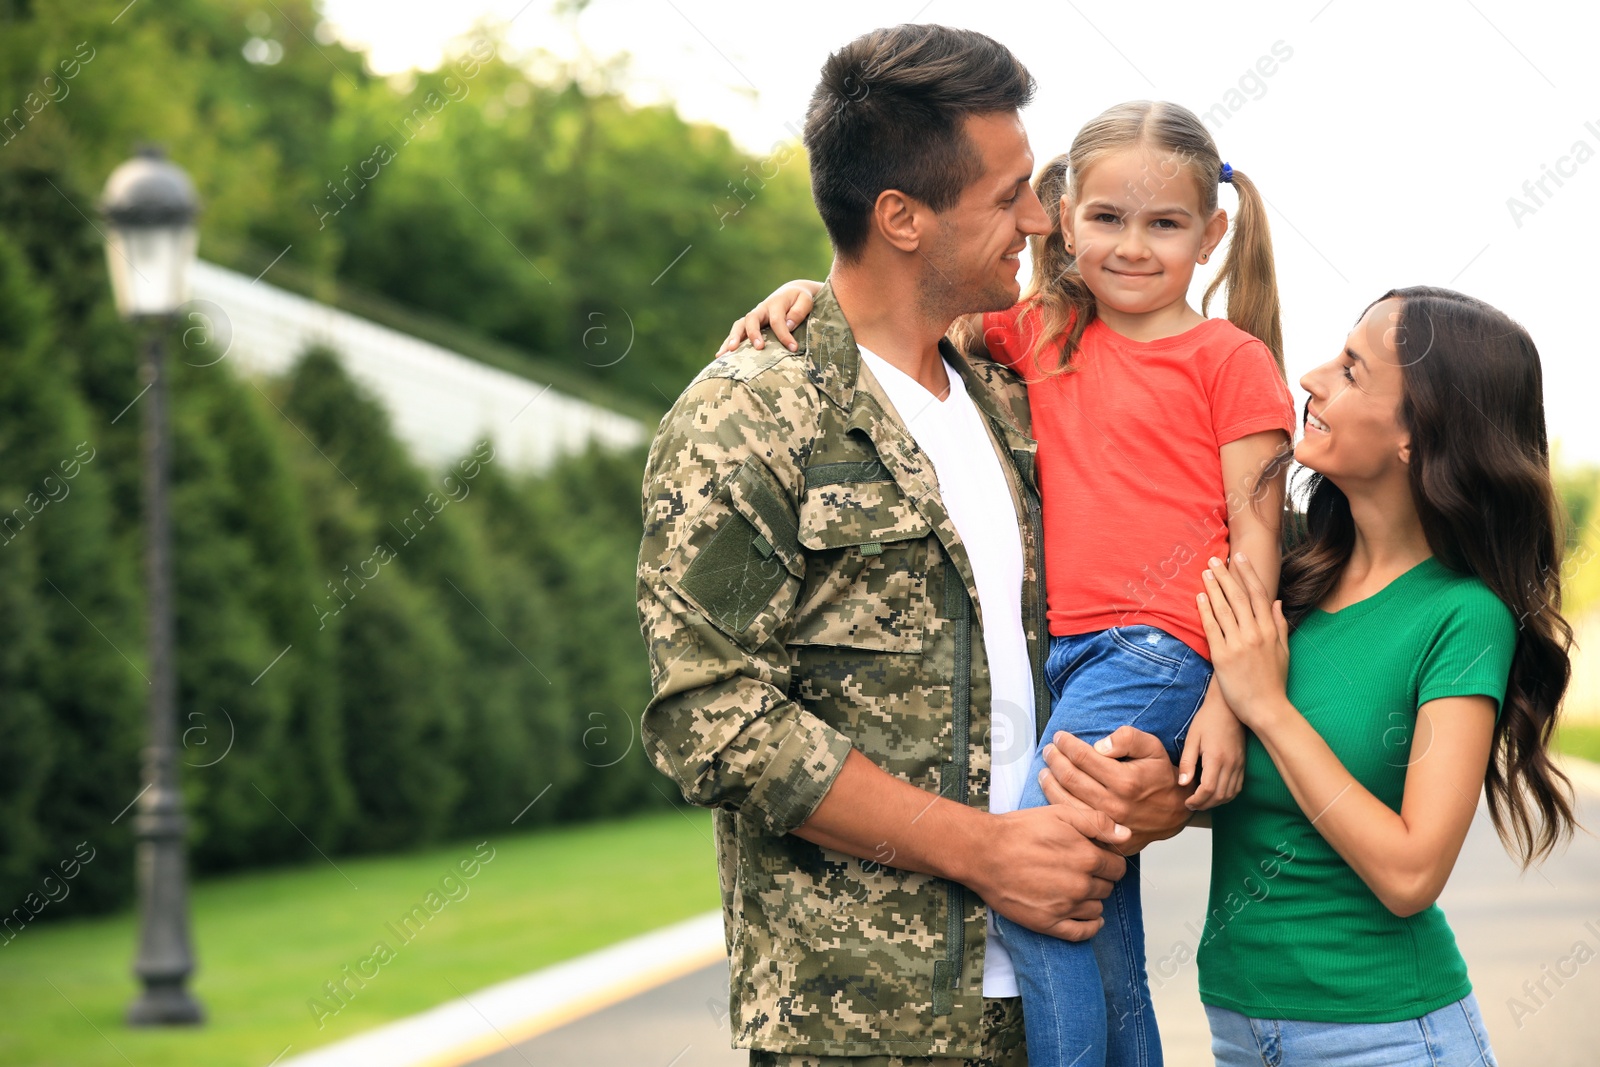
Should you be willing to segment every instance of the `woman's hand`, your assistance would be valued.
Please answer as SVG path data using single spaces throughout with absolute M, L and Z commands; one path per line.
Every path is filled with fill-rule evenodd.
M 720 356 L 736 348 L 747 339 L 758 349 L 764 348 L 763 328 L 770 325 L 776 337 L 792 352 L 798 349 L 791 332 L 812 310 L 815 295 L 822 287 L 823 282 L 801 279 L 797 279 L 783 285 L 743 317 L 735 320 L 728 336 L 716 354 Z
M 1228 705 L 1246 726 L 1256 728 L 1261 716 L 1287 703 L 1288 629 L 1280 601 L 1269 601 L 1264 586 L 1242 553 L 1235 554 L 1233 569 L 1214 557 L 1204 575 L 1206 590 L 1197 597 L 1200 616 L 1210 647 L 1214 671 Z

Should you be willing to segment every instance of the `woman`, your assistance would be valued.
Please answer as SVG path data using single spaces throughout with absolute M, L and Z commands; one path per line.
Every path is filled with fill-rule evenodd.
M 1217 1064 L 1408 1065 L 1495 1063 L 1459 950 L 1437 900 L 1462 846 L 1483 785 L 1495 827 L 1527 866 L 1569 835 L 1573 824 L 1569 783 L 1551 764 L 1546 748 L 1569 674 L 1570 628 L 1558 613 L 1561 536 L 1549 472 L 1538 354 L 1527 332 L 1493 307 L 1446 289 L 1418 287 L 1392 291 L 1369 307 L 1339 356 L 1301 378 L 1309 397 L 1295 458 L 1311 472 L 1305 536 L 1283 559 L 1281 601 L 1271 601 L 1247 559 L 1213 560 L 1197 602 L 1223 695 L 1250 733 L 1241 795 L 1216 811 L 1210 905 L 1198 965 Z

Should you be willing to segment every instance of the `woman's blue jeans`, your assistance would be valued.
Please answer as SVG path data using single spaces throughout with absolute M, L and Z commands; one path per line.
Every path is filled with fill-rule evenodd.
M 1412 1020 L 1388 1023 L 1345 1023 L 1258 1019 L 1208 1004 L 1206 1010 L 1212 1033 L 1212 1047 L 1217 1067 L 1293 1067 L 1300 1064 L 1314 1064 L 1318 1067 L 1434 1067 L 1443 1063 L 1456 1067 L 1497 1067 L 1475 997 L 1469 993 L 1464 999 Z
M 1126 872 L 1104 903 L 1105 926 L 1088 942 L 1070 942 L 1032 931 L 997 914 L 996 923 L 1018 976 L 1030 1063 L 1047 1067 L 1160 1067 L 1163 1058 L 1146 975 L 1138 856 L 1130 856 Z M 1127 724 L 1157 736 L 1176 764 L 1190 723 L 1203 700 L 1212 673 L 1211 664 L 1178 639 L 1151 625 L 1130 625 L 1082 635 L 1052 637 L 1045 672 L 1051 690 L 1052 714 L 1035 753 L 1020 809 L 1047 804 L 1037 778 L 1044 765 L 1043 748 L 1060 729 L 1091 743 Z

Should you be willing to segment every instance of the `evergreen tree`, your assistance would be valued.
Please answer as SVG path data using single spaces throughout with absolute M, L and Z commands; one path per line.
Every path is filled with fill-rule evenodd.
M 16 901 L 38 888 L 39 880 L 86 839 L 104 864 L 75 887 L 75 908 L 121 901 L 131 886 L 129 823 L 112 821 L 137 796 L 145 666 L 133 581 L 136 561 L 121 552 L 114 536 L 103 449 L 84 405 L 72 388 L 73 368 L 55 343 L 50 302 L 13 240 L 0 230 L 0 457 L 0 575 L 5 633 L 0 661 L 0 851 L 0 891 Z

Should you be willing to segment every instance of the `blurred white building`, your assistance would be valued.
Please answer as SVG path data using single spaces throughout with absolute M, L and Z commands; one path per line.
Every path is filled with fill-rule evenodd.
M 647 441 L 649 432 L 641 422 L 442 347 L 201 260 L 193 268 L 191 319 L 180 328 L 210 331 L 203 341 L 190 336 L 185 357 L 193 362 L 227 359 L 243 375 L 282 376 L 311 345 L 322 344 L 338 355 L 348 373 L 387 409 L 394 431 L 420 465 L 435 469 L 450 465 L 487 437 L 495 447 L 496 463 L 524 472 L 541 469 L 563 454 L 582 450 L 592 442 L 619 449 Z

